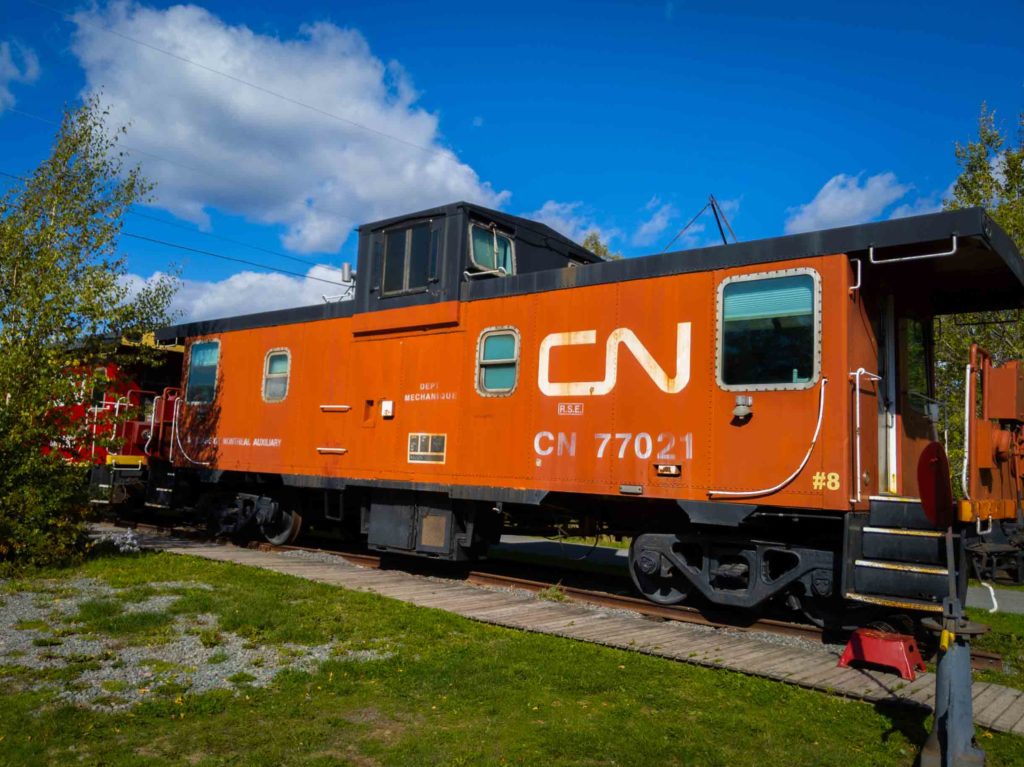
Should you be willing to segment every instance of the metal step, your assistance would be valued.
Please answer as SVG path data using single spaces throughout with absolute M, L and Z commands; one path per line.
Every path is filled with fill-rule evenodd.
M 932 530 L 922 530 L 872 526 L 866 526 L 861 530 L 860 553 L 863 558 L 907 563 L 945 565 L 946 559 L 944 533 Z
M 863 528 L 863 533 L 881 534 L 899 536 L 910 536 L 914 537 L 944 539 L 944 532 L 934 530 L 923 530 L 886 527 L 867 526 Z
M 870 559 L 857 559 L 854 564 L 858 567 L 865 567 L 911 573 L 915 573 L 942 576 L 944 577 L 948 575 L 948 568 L 921 564 L 912 564 Z
M 927 601 L 938 600 L 948 592 L 948 572 L 946 567 L 926 564 L 899 562 L 859 558 L 853 561 L 852 586 L 851 591 L 862 594 L 877 595 L 887 598 L 921 600 Z
M 873 496 L 869 503 L 869 525 L 873 526 L 905 529 L 934 531 L 935 527 L 925 514 L 919 499 L 896 498 L 891 499 L 877 496 Z
M 896 609 L 914 611 L 942 612 L 943 608 L 941 604 L 920 600 L 894 598 L 860 593 L 851 591 L 847 591 L 844 595 L 845 599 Z

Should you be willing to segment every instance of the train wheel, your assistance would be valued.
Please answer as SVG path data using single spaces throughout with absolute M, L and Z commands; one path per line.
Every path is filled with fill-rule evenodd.
M 634 584 L 644 597 L 653 602 L 666 605 L 677 604 L 685 600 L 690 593 L 690 582 L 657 551 L 636 545 L 639 538 L 634 538 L 629 551 L 629 571 Z
M 272 521 L 260 525 L 260 531 L 268 542 L 275 545 L 284 545 L 294 542 L 300 534 L 302 523 L 302 518 L 298 513 L 281 510 Z

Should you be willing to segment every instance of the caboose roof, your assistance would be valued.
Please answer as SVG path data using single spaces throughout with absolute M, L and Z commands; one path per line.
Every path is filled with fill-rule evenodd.
M 612 261 L 599 260 L 573 268 L 547 270 L 499 278 L 464 282 L 460 290 L 460 300 L 469 301 L 686 273 L 781 262 L 808 257 L 843 254 L 861 261 L 864 286 L 893 285 L 904 291 L 915 285 L 914 295 L 935 314 L 1024 307 L 1024 261 L 1010 237 L 979 207 L 758 240 Z M 346 301 L 175 325 L 156 331 L 157 340 L 166 341 L 214 333 L 351 316 L 356 302 Z M 483 213 L 499 223 L 506 221 L 569 245 L 576 251 L 583 249 L 545 225 L 465 203 L 453 204 L 365 225 L 359 229 L 375 231 L 404 221 L 469 208 Z M 956 251 L 946 256 L 924 257 L 949 251 L 956 237 Z
M 601 262 L 605 260 L 594 254 L 577 243 L 543 223 L 509 214 L 464 201 L 460 201 L 445 205 L 365 224 L 357 228 L 361 235 L 378 231 L 412 221 L 443 216 L 450 216 L 462 211 L 467 212 L 471 217 L 481 220 L 492 221 L 502 227 L 516 231 L 517 238 L 522 238 L 525 233 L 537 238 L 550 240 L 560 244 L 565 251 L 571 254 L 574 260 L 589 263 Z
M 935 314 L 942 314 L 1024 307 L 1024 261 L 1010 237 L 979 207 L 884 221 L 602 263 L 579 269 L 510 276 L 502 280 L 480 281 L 463 285 L 462 299 L 474 300 L 602 283 L 789 261 L 801 258 L 839 254 L 860 260 L 865 287 L 890 286 L 905 294 L 914 285 L 917 299 Z M 930 258 L 926 256 L 948 252 L 956 237 L 956 250 L 952 255 Z

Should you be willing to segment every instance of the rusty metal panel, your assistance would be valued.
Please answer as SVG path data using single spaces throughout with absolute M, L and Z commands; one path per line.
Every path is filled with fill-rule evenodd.
M 461 303 L 457 301 L 450 301 L 439 303 L 362 313 L 354 316 L 351 321 L 352 333 L 359 335 L 405 330 L 458 325 L 459 321 Z
M 448 523 L 451 516 L 448 512 L 437 513 L 429 512 L 421 514 L 419 547 L 424 547 L 438 549 L 448 549 Z
M 972 438 L 973 446 L 971 455 L 975 462 L 975 468 L 989 470 L 993 469 L 993 425 L 986 421 L 977 421 L 975 425 Z
M 1000 420 L 1014 420 L 1024 422 L 1024 368 L 1019 361 L 1014 360 L 999 367 L 990 368 L 987 372 L 989 377 L 985 384 L 988 403 L 988 417 Z

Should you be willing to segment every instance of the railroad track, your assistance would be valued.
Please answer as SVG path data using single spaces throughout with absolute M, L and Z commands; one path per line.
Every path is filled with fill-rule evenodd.
M 772 619 L 761 619 L 744 624 L 716 621 L 705 616 L 697 608 L 685 606 L 662 606 L 639 598 L 610 592 L 565 585 L 558 579 L 537 580 L 486 570 L 470 570 L 453 577 L 470 584 L 484 587 L 514 589 L 537 593 L 551 593 L 553 598 L 614 609 L 626 610 L 656 619 L 676 621 L 735 631 L 755 631 L 796 637 L 823 642 L 824 632 L 818 627 Z M 382 566 L 381 556 L 374 554 L 305 546 L 288 545 L 278 546 L 259 541 L 248 544 L 248 548 L 261 551 L 302 551 L 340 557 L 353 564 L 376 569 Z M 416 574 L 426 574 L 421 567 L 415 569 Z M 430 572 L 430 577 L 445 577 L 437 573 Z
M 827 643 L 826 633 L 817 626 L 769 618 L 763 618 L 744 623 L 712 619 L 694 607 L 683 605 L 668 606 L 655 604 L 643 599 L 602 590 L 563 584 L 565 576 L 580 577 L 579 571 L 560 571 L 554 566 L 547 568 L 553 577 L 542 580 L 482 569 L 441 572 L 429 569 L 420 560 L 411 560 L 401 568 L 413 574 L 434 577 L 449 578 L 482 587 L 520 590 L 537 594 L 548 593 L 555 599 L 636 613 L 652 619 L 700 625 L 728 631 L 765 633 L 798 638 L 813 642 Z M 270 552 L 300 551 L 339 557 L 358 566 L 374 569 L 383 567 L 381 555 L 360 551 L 299 545 L 274 545 L 260 540 L 248 543 L 248 549 Z M 212 541 L 206 533 L 190 528 L 124 520 L 119 520 L 116 525 L 185 537 L 195 540 Z M 976 670 L 1003 670 L 1003 658 L 997 653 L 972 649 L 972 667 Z M 500 566 L 506 568 L 514 563 L 506 561 Z M 834 639 L 845 640 L 841 635 Z
M 766 618 L 742 624 L 714 620 L 705 616 L 698 608 L 682 605 L 670 606 L 658 605 L 639 598 L 608 592 L 563 585 L 553 580 L 536 580 L 487 571 L 472 570 L 459 577 L 465 582 L 483 587 L 517 589 L 536 593 L 549 592 L 555 588 L 559 597 L 568 601 L 634 612 L 650 618 L 694 624 L 725 630 L 745 632 L 759 632 L 805 639 L 811 641 L 826 642 L 825 632 L 816 626 Z M 248 544 L 248 548 L 263 551 L 302 551 L 340 557 L 353 564 L 376 569 L 381 567 L 382 557 L 376 554 L 291 545 L 278 546 L 259 541 Z M 972 649 L 972 667 L 976 670 L 1003 670 L 1003 657 L 997 653 Z

